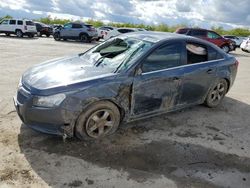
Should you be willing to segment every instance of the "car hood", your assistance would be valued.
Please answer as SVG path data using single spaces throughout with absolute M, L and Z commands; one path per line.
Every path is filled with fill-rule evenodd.
M 64 86 L 90 80 L 108 76 L 114 74 L 112 69 L 101 66 L 96 67 L 93 63 L 89 63 L 87 59 L 83 59 L 78 55 L 76 56 L 60 58 L 45 62 L 45 63 L 37 65 L 29 69 L 23 74 L 22 78 L 22 82 L 28 89 L 43 90 Z

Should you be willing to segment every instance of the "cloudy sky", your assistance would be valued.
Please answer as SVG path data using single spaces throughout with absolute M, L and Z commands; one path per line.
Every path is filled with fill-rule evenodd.
M 44 17 L 49 15 L 53 17 L 76 19 L 86 19 L 90 18 L 99 20 L 117 22 L 143 23 L 148 24 L 156 24 L 165 23 L 170 25 L 181 24 L 186 24 L 192 26 L 206 27 L 217 26 L 222 26 L 226 28 L 238 27 L 239 26 L 250 27 L 250 0 L 242 0 L 238 1 L 232 0 L 0 0 L 0 16 L 3 16 L 7 14 L 20 18 L 37 18 Z

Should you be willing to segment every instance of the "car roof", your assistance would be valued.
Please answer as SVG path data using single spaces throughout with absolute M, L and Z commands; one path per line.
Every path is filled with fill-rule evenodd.
M 193 28 L 185 27 L 183 28 L 179 28 L 176 30 L 181 30 L 185 29 L 186 30 L 198 30 L 207 31 L 216 32 L 214 31 L 209 29 L 201 28 Z
M 162 32 L 148 31 L 140 31 L 138 32 L 134 32 L 123 34 L 124 35 L 131 37 L 137 38 L 142 40 L 149 41 L 155 43 L 163 40 L 172 39 L 188 39 L 192 38 L 196 40 L 196 38 L 188 36 L 175 33 Z

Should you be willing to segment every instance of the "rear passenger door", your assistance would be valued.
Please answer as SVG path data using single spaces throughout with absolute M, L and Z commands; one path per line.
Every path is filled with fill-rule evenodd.
M 180 105 L 184 105 L 183 106 L 191 104 L 197 104 L 203 102 L 208 92 L 211 87 L 215 82 L 217 78 L 216 76 L 218 63 L 217 56 L 217 51 L 208 46 L 194 42 L 186 42 L 186 64 L 183 68 L 182 88 L 180 100 Z
M 75 38 L 78 38 L 80 33 L 81 33 L 83 28 L 81 24 L 74 24 L 76 23 L 72 24 L 71 36 Z

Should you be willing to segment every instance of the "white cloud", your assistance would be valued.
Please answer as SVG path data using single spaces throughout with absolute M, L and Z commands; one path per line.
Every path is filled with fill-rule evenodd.
M 49 0 L 45 1 L 39 0 L 0 0 L 0 6 L 1 10 L 0 17 L 7 13 L 14 16 L 18 15 L 19 16 L 23 14 L 26 17 L 35 18 L 50 15 L 62 18 L 80 19 L 85 18 L 100 19 L 106 21 L 154 24 L 165 23 L 170 25 L 177 24 L 182 24 L 193 25 L 203 27 L 209 27 L 212 25 L 220 25 L 228 27 L 237 26 L 250 26 L 250 4 L 249 0 L 242 0 L 238 2 L 231 0 L 226 1 L 220 0 L 139 0 L 69 0 L 65 1 L 59 0 Z

